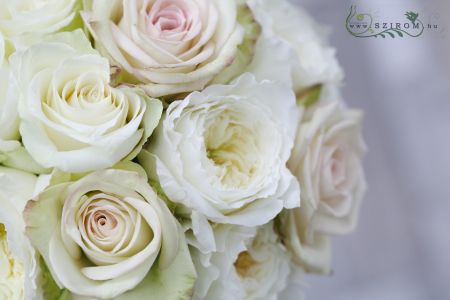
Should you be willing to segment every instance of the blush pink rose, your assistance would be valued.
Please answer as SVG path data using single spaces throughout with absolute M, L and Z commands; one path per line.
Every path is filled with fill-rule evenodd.
M 144 1 L 130 0 L 117 0 L 111 1 L 91 0 L 82 15 L 96 42 L 96 46 L 126 73 L 123 80 L 135 83 L 141 83 L 144 90 L 150 95 L 156 97 L 201 89 L 208 83 L 221 71 L 234 61 L 239 45 L 244 40 L 244 31 L 242 27 L 237 21 L 237 4 L 235 0 L 222 1 L 218 0 L 148 0 Z

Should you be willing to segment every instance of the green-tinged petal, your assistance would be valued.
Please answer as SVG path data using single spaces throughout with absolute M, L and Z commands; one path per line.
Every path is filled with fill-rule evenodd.
M 46 261 L 49 261 L 49 244 L 59 226 L 63 204 L 64 197 L 60 197 L 62 193 L 64 193 L 69 183 L 63 183 L 47 188 L 44 192 L 40 194 L 37 201 L 29 201 L 25 209 L 24 214 L 26 225 L 26 233 L 34 246 L 40 253 Z
M 135 158 L 139 153 L 149 137 L 150 137 L 155 129 L 158 125 L 162 115 L 163 110 L 163 106 L 161 101 L 147 96 L 144 92 L 138 89 L 134 89 L 135 93 L 140 95 L 146 102 L 146 110 L 143 119 L 144 131 L 142 139 L 132 152 L 123 160 L 131 160 Z
M 93 54 L 98 54 L 92 47 L 90 42 L 87 37 L 81 29 L 78 29 L 72 32 L 64 32 L 51 35 L 45 41 L 63 43 L 67 44 L 71 46 L 76 50 L 82 52 Z
M 134 163 L 130 161 L 121 161 L 112 168 L 122 170 L 134 172 L 138 173 L 139 175 L 143 177 L 147 177 L 147 175 L 143 167 L 138 164 Z
M 65 27 L 60 30 L 62 31 L 72 31 L 84 27 L 84 24 L 80 14 L 80 12 L 82 9 L 83 4 L 81 3 L 84 1 L 80 0 L 77 0 L 75 4 L 74 3 L 73 11 L 75 14 L 75 15 L 70 24 L 69 24 Z
M 156 173 L 156 160 L 155 156 L 148 151 L 144 149 L 138 154 L 138 161 L 145 171 L 149 179 L 149 183 L 153 188 L 160 198 L 164 200 L 171 211 L 174 211 L 178 205 L 170 200 L 164 192 L 163 188 L 162 188 Z
M 147 276 L 135 289 L 116 298 L 118 300 L 134 300 L 138 299 L 155 300 L 183 300 L 191 299 L 195 282 L 197 277 L 195 269 L 183 234 L 180 234 L 180 243 L 179 251 L 176 258 L 170 266 L 164 269 L 158 268 L 153 268 Z
M 245 3 L 241 3 L 238 5 L 237 20 L 244 30 L 244 41 L 238 46 L 238 50 L 232 63 L 215 77 L 212 83 L 227 83 L 244 72 L 241 72 L 250 64 L 253 58 L 255 45 L 261 32 L 261 28 L 254 18 L 250 9 Z
M 43 42 L 50 42 L 67 44 L 73 48 L 77 51 L 82 52 L 88 54 L 97 54 L 99 53 L 95 50 L 93 48 L 85 33 L 80 29 L 78 29 L 71 32 L 60 32 L 52 34 L 44 35 L 35 34 L 25 35 L 20 38 L 21 39 L 16 39 L 16 44 L 23 48 L 27 48 L 33 45 Z
M 41 270 L 41 275 L 40 282 L 43 292 L 44 299 L 67 300 L 72 300 L 72 296 L 71 296 L 70 292 L 64 289 L 60 289 L 54 280 L 50 272 L 43 259 L 41 258 L 40 264 Z
M 28 172 L 38 174 L 49 173 L 52 169 L 45 168 L 39 165 L 30 155 L 22 145 L 14 150 L 9 152 L 1 153 L 0 156 L 0 163 L 8 167 L 14 168 Z

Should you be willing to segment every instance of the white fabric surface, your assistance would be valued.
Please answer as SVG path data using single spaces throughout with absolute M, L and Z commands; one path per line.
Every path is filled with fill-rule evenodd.
M 308 276 L 305 291 L 308 300 L 419 300 L 427 299 L 450 300 L 450 1 L 442 0 L 353 1 L 311 0 L 290 0 L 307 8 L 313 16 L 321 22 L 331 25 L 333 32 L 331 40 L 338 50 L 338 57 L 346 72 L 346 78 L 343 93 L 348 103 L 365 111 L 365 136 L 369 149 L 365 163 L 369 187 L 369 191 L 361 211 L 359 227 L 355 233 L 347 237 L 334 238 L 333 276 L 328 278 Z M 347 33 L 344 24 L 351 4 L 356 4 L 363 10 L 381 15 L 387 11 L 404 10 L 419 11 L 425 16 L 438 22 L 442 30 L 437 33 L 427 33 L 419 38 L 373 39 L 357 39 Z M 299 299 L 294 288 L 281 299 Z

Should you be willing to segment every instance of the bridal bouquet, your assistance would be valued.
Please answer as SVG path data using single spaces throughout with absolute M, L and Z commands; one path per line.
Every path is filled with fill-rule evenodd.
M 361 112 L 346 107 L 339 94 L 342 72 L 326 39 L 326 31 L 305 12 L 284 0 L 0 0 L 0 299 L 116 299 L 120 300 L 243 299 L 276 299 L 287 286 L 303 282 L 304 273 L 330 274 L 330 235 L 348 234 L 355 226 L 360 202 L 366 190 L 361 161 L 365 148 L 361 135 Z

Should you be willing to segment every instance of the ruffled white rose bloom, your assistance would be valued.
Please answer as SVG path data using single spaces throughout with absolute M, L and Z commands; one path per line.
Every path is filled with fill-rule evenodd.
M 237 226 L 222 225 L 215 229 L 216 237 L 221 241 L 218 250 L 209 256 L 201 254 L 198 250 L 194 250 L 194 258 L 199 276 L 194 299 L 217 300 L 238 299 L 247 300 L 277 300 L 279 294 L 287 285 L 290 272 L 290 258 L 286 250 L 275 233 L 272 222 L 259 228 L 255 237 L 255 228 L 251 229 Z
M 256 236 L 247 246 L 247 250 L 240 253 L 234 264 L 237 273 L 245 290 L 245 295 L 244 299 L 249 300 L 274 300 L 278 299 L 278 294 L 286 288 L 290 271 L 290 260 L 289 255 L 274 231 L 273 223 L 269 223 L 259 229 Z
M 258 82 L 249 74 L 245 74 L 229 85 L 213 85 L 200 92 L 194 92 L 181 101 L 175 101 L 169 107 L 164 119 L 147 149 L 140 153 L 139 159 L 150 175 L 155 172 L 163 190 L 171 201 L 182 204 L 191 210 L 192 227 L 205 252 L 214 250 L 214 240 L 208 220 L 217 223 L 241 225 L 250 227 L 265 224 L 275 217 L 284 207 L 291 208 L 299 206 L 299 184 L 287 168 L 286 164 L 291 152 L 297 124 L 300 113 L 296 106 L 295 97 L 291 90 L 282 85 L 266 81 Z
M 221 224 L 214 226 L 214 235 L 216 239 L 216 251 L 206 254 L 202 252 L 194 246 L 190 248 L 195 267 L 198 275 L 194 291 L 193 300 L 213 300 L 244 299 L 246 293 L 239 276 L 235 268 L 234 263 L 241 252 L 247 251 L 247 242 L 254 238 L 256 231 L 256 227 L 245 227 L 241 226 Z
M 124 169 L 109 169 L 95 172 L 76 180 L 67 175 L 54 173 L 48 187 L 37 196 L 36 201 L 30 201 L 25 212 L 28 235 L 45 260 L 57 284 L 75 294 L 78 299 L 112 299 L 141 299 L 140 295 L 147 295 L 145 299 L 183 299 L 189 295 L 195 280 L 195 273 L 181 229 L 165 203 L 161 200 L 149 185 L 144 171 L 137 164 L 128 163 L 117 166 Z M 170 287 L 165 284 L 171 282 Z
M 42 299 L 42 294 L 38 284 L 39 269 L 36 254 L 25 234 L 25 224 L 22 217 L 22 212 L 27 201 L 33 196 L 36 180 L 35 176 L 27 173 L 3 167 L 0 167 L 0 272 L 0 299 L 17 300 L 36 300 Z
M 16 0 L 12 1 L 8 0 L 0 0 L 0 31 L 7 39 L 12 41 L 17 46 L 21 38 L 29 34 L 46 34 L 56 32 L 70 25 L 75 18 L 79 0 Z
M 132 159 L 137 153 L 158 124 L 162 111 L 162 105 L 159 100 L 149 98 L 142 91 L 124 86 L 115 88 L 110 85 L 110 69 L 108 61 L 95 52 L 81 30 L 73 32 L 57 34 L 48 40 L 34 45 L 11 56 L 11 67 L 21 92 L 19 101 L 20 131 L 25 148 L 38 163 L 47 168 L 54 167 L 67 172 L 84 172 L 109 167 L 123 159 Z
M 95 39 L 98 48 L 125 72 L 128 81 L 143 83 L 142 88 L 150 95 L 155 97 L 200 90 L 218 74 L 233 62 L 238 51 L 238 47 L 244 39 L 244 28 L 237 22 L 238 8 L 238 0 L 148 0 L 144 1 L 130 0 L 116 0 L 112 1 L 94 0 L 89 0 L 82 14 L 86 24 Z
M 343 77 L 343 73 L 335 56 L 335 49 L 329 46 L 327 42 L 327 30 L 313 19 L 307 12 L 285 0 L 247 0 L 253 12 L 257 21 L 262 25 L 263 33 L 257 44 L 255 58 L 251 68 L 258 78 L 263 78 L 281 80 L 291 84 L 295 92 L 299 93 L 309 87 L 328 82 L 339 82 Z M 286 70 L 290 73 L 290 78 L 285 78 Z
M 301 196 L 302 206 L 298 208 L 283 213 L 281 230 L 284 234 L 286 244 L 294 254 L 294 258 L 310 272 L 330 273 L 330 253 L 328 235 L 333 234 L 346 234 L 353 230 L 356 224 L 360 204 L 366 189 L 366 183 L 361 163 L 361 159 L 366 150 L 361 134 L 361 125 L 362 115 L 360 111 L 345 109 L 338 101 L 310 107 L 306 114 L 306 118 L 300 124 L 293 153 L 288 165 L 290 169 L 300 182 L 302 192 Z

